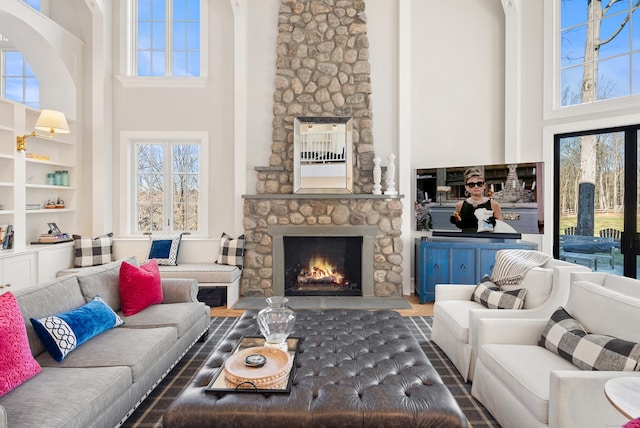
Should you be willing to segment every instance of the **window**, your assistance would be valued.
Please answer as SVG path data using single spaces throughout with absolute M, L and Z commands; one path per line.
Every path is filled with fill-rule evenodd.
M 135 19 L 134 18 L 133 57 L 133 74 L 137 76 L 200 76 L 201 29 L 200 24 L 201 11 L 200 6 L 200 0 L 132 0 Z
M 559 104 L 564 107 L 574 105 L 587 104 L 609 99 L 628 97 L 640 94 L 640 11 L 636 0 L 623 0 L 611 2 L 560 0 L 560 57 L 559 61 L 560 83 Z
M 151 232 L 169 233 L 174 232 L 187 232 L 198 235 L 206 230 L 203 224 L 204 213 L 203 209 L 206 205 L 206 191 L 202 185 L 204 177 L 202 173 L 203 145 L 200 139 L 130 139 L 134 166 L 131 181 L 133 200 L 131 215 L 132 232 L 136 234 Z
M 40 11 L 40 0 L 24 0 L 25 4 L 26 3 L 34 9 Z
M 21 53 L 17 51 L 7 38 L 0 34 L 0 63 L 1 79 L 0 96 L 35 108 L 39 108 L 40 87 L 39 82 L 32 69 Z

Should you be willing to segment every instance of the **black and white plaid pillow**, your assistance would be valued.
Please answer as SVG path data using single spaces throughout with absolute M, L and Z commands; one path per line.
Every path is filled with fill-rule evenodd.
M 569 361 L 580 369 L 587 370 L 610 371 L 640 371 L 640 344 L 605 335 L 587 333 L 581 324 L 570 315 L 564 308 L 560 307 L 551 316 L 539 341 L 540 345 Z
M 472 297 L 472 300 L 477 302 L 490 309 L 521 309 L 524 305 L 524 301 L 527 290 L 525 289 L 520 289 L 503 291 L 486 277 L 475 287 Z
M 72 235 L 74 242 L 75 258 L 74 263 L 74 267 L 88 267 L 100 265 L 113 261 L 112 254 L 112 239 L 113 233 L 108 233 L 108 234 L 100 236 L 94 239 L 89 238 L 85 238 L 79 235 Z
M 243 258 L 245 243 L 245 236 L 244 234 L 235 239 L 225 233 L 223 233 L 220 240 L 220 247 L 217 264 L 234 265 L 242 269 L 243 267 Z

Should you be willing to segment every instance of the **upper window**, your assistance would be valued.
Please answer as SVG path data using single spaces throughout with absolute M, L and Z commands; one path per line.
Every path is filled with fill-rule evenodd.
M 201 29 L 200 20 L 201 15 L 200 0 L 133 0 L 134 27 L 133 48 L 133 74 L 137 76 L 200 76 Z
M 592 103 L 603 100 L 640 95 L 640 11 L 637 0 L 599 1 L 588 1 L 560 0 L 561 9 L 560 30 L 560 79 L 561 85 L 560 102 L 561 106 L 567 106 Z
M 23 1 L 36 10 L 40 11 L 40 0 L 25 0 Z

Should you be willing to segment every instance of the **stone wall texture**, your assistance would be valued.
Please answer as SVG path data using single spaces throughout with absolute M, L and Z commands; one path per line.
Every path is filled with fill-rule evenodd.
M 273 293 L 273 250 L 271 237 L 267 231 L 268 226 L 306 225 L 371 226 L 377 225 L 378 231 L 374 238 L 374 296 L 402 296 L 401 264 L 402 260 L 401 219 L 403 206 L 400 199 L 276 199 L 253 199 L 247 196 L 244 203 L 244 226 L 246 243 L 243 274 L 241 281 L 241 295 L 247 297 L 270 297 Z
M 369 54 L 364 0 L 310 0 L 304 1 L 282 0 L 279 13 L 275 86 L 273 109 L 273 126 L 271 154 L 269 161 L 269 167 L 281 167 L 283 171 L 262 171 L 258 173 L 257 194 L 293 194 L 293 121 L 296 116 L 353 116 L 354 169 L 353 167 L 354 193 L 371 193 L 373 186 L 373 164 L 374 152 L 370 100 L 371 88 Z

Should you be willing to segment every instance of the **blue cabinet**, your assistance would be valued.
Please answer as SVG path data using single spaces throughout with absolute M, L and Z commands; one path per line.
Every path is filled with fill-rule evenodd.
M 415 239 L 415 280 L 420 303 L 435 301 L 435 284 L 476 284 L 485 275 L 490 275 L 493 269 L 496 254 L 498 250 L 511 248 L 537 250 L 537 244 L 520 240 L 508 239 L 472 238 L 430 238 L 425 237 Z

